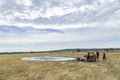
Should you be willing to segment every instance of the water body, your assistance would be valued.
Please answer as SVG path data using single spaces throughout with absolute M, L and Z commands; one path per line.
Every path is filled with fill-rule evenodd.
M 75 61 L 77 59 L 75 58 L 62 57 L 55 57 L 45 56 L 42 56 L 38 57 L 25 57 L 20 59 L 22 60 L 35 61 Z

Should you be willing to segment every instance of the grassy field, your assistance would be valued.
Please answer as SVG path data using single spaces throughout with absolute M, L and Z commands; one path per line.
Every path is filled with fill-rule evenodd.
M 37 56 L 60 56 L 71 57 L 75 57 L 87 54 L 88 53 L 80 52 L 78 53 L 43 53 L 37 54 L 39 53 L 23 54 L 10 54 L 0 55 L 0 80 L 120 80 L 120 52 L 112 52 L 106 53 L 107 55 L 107 61 L 105 62 L 102 61 L 102 54 L 100 54 L 100 62 L 74 62 L 76 61 L 72 62 L 63 61 L 59 62 L 55 61 L 57 62 L 47 61 L 23 61 L 20 59 L 24 57 Z

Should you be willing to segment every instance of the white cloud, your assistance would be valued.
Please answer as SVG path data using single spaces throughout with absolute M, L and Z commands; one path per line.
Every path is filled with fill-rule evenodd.
M 31 0 L 17 0 L 17 4 L 20 5 L 28 6 L 32 6 L 32 4 Z
M 41 5 L 36 5 L 35 4 L 32 0 L 18 0 L 15 2 L 11 1 L 8 5 L 5 4 L 7 4 L 7 0 L 3 1 L 3 0 L 2 1 L 5 5 L 2 7 L 0 7 L 0 12 L 1 10 L 0 17 L 1 18 L 0 21 L 1 25 L 8 25 L 23 26 L 29 26 L 37 28 L 55 28 L 59 29 L 68 28 L 79 28 L 83 26 L 84 27 L 94 27 L 96 24 L 96 28 L 100 23 L 108 24 L 106 23 L 112 22 L 113 19 L 118 22 L 120 17 L 119 13 L 119 5 L 118 0 L 111 1 L 103 0 L 102 1 L 100 0 L 94 1 L 94 0 L 90 2 L 91 1 L 85 0 L 86 1 L 78 0 L 73 2 L 73 0 L 65 1 L 56 1 L 60 5 L 56 6 L 57 3 L 56 3 L 51 0 L 52 1 L 42 1 L 40 2 L 38 1 L 39 4 L 41 3 Z M 11 5 L 12 5 L 10 8 L 8 10 L 7 6 Z M 21 5 L 21 4 L 26 5 L 24 6 Z M 16 5 L 13 5 L 13 3 Z M 112 21 L 107 21 L 110 20 Z M 117 24 L 112 24 L 115 25 Z M 61 26 L 63 27 L 58 27 Z M 21 6 L 19 6 L 20 4 Z M 115 12 L 116 10 L 116 14 Z M 37 3 L 37 0 L 36 1 Z M 68 27 L 69 26 L 71 27 Z
M 41 17 L 44 18 L 50 18 L 56 16 L 56 17 L 60 17 L 68 14 L 73 13 L 73 16 L 76 16 L 76 13 L 80 13 L 87 14 L 92 16 L 94 15 L 93 12 L 98 12 L 103 13 L 100 11 L 102 11 L 107 8 L 110 10 L 112 7 L 109 8 L 109 6 L 111 6 L 116 5 L 116 7 L 120 5 L 118 4 L 117 4 L 117 0 L 113 1 L 113 2 L 105 0 L 91 1 L 92 2 L 94 3 L 89 3 L 91 2 L 87 0 L 84 1 L 80 0 L 75 1 L 71 0 L 67 1 L 61 1 L 63 0 L 59 1 L 54 0 L 52 1 L 53 0 L 47 1 L 43 1 L 36 0 L 36 2 L 38 1 L 39 5 L 37 5 L 30 0 L 22 0 L 12 1 L 8 4 L 7 1 L 8 0 L 5 0 L 4 3 L 5 5 L 4 6 L 0 8 L 1 12 L 2 12 L 1 15 L 10 19 L 14 21 L 15 18 L 17 18 L 21 20 L 34 20 Z M 57 6 L 56 7 L 55 2 L 52 2 L 54 1 L 58 2 L 59 5 Z M 7 6 L 8 7 L 11 6 L 8 10 Z M 87 15 L 82 15 L 82 16 L 86 16 Z M 22 4 L 24 5 L 26 6 L 22 6 Z M 90 16 L 86 17 L 89 18 L 89 17 Z M 100 2 L 99 4 L 97 3 Z M 7 3 L 8 5 L 6 5 Z M 81 14 L 79 15 L 81 16 Z M 82 21 L 82 18 L 81 19 Z
M 65 29 L 61 31 L 65 32 L 61 34 L 59 33 L 46 33 L 32 32 L 24 34 L 25 33 L 21 34 L 23 33 L 20 34 L 12 33 L 13 32 L 9 33 L 0 33 L 1 34 L 0 37 L 0 44 L 31 44 L 45 42 L 68 42 L 83 41 L 96 40 L 100 40 L 98 39 L 106 40 L 104 39 L 108 40 L 112 38 L 120 38 L 120 31 L 119 33 L 120 28 L 119 27 L 115 28 L 113 27 L 109 27 L 103 28 L 105 27 L 100 27 L 98 28 L 86 28 L 80 29 L 82 28 L 70 29 Z
M 38 29 L 55 29 L 63 31 L 63 34 L 57 33 L 40 33 L 34 30 L 29 32 L 29 34 L 25 33 L 24 35 L 20 33 L 15 33 L 18 31 L 14 31 L 6 32 L 4 30 L 0 32 L 0 44 L 30 44 L 42 42 L 64 42 L 81 41 L 85 41 L 101 39 L 108 39 L 108 40 L 112 38 L 117 39 L 115 38 L 120 38 L 120 32 L 119 34 L 120 26 L 120 9 L 119 4 L 120 6 L 120 1 L 118 0 L 0 0 L 0 25 L 2 28 L 2 25 L 7 26 L 15 26 L 20 28 L 31 27 Z

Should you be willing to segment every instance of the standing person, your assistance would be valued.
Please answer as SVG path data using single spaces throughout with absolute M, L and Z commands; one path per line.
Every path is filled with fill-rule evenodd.
M 106 61 L 106 55 L 104 51 L 103 52 L 103 61 Z
M 96 54 L 97 61 L 99 62 L 99 51 L 97 51 Z
M 88 52 L 87 57 L 87 61 L 90 61 L 90 52 Z

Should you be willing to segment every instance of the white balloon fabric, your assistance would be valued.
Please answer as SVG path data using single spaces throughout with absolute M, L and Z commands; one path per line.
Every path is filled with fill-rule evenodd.
M 77 59 L 75 58 L 62 57 L 55 57 L 45 56 L 42 56 L 38 57 L 25 57 L 20 59 L 22 60 L 35 61 L 75 61 Z

